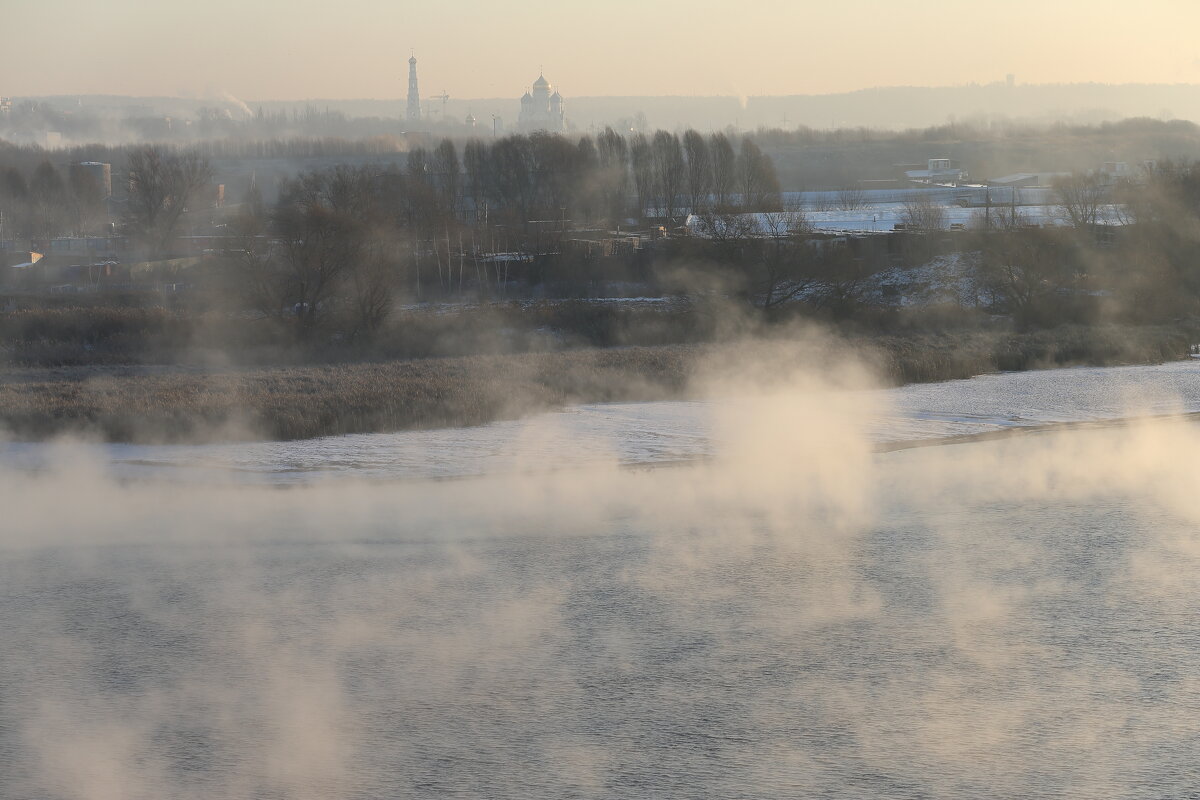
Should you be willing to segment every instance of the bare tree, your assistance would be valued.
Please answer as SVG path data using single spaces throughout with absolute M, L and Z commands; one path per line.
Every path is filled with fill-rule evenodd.
M 612 222 L 617 223 L 626 216 L 629 184 L 628 148 L 625 139 L 609 127 L 597 137 L 597 151 L 601 200 L 605 213 Z
M 1070 225 L 1078 229 L 1096 225 L 1100 220 L 1100 213 L 1106 202 L 1107 188 L 1093 175 L 1073 174 L 1055 179 L 1052 185 L 1061 215 Z
M 798 211 L 782 211 L 762 213 L 742 213 L 731 209 L 721 210 L 706 208 L 696 213 L 695 229 L 705 243 L 699 252 L 722 268 L 748 300 L 763 310 L 769 310 L 805 297 L 816 288 L 819 277 L 818 260 L 809 242 L 810 229 L 803 214 Z
M 976 209 L 971 215 L 971 228 L 977 230 L 1012 230 L 1031 225 L 1028 215 L 1015 205 L 997 205 L 984 209 Z
M 901 221 L 906 230 L 928 233 L 944 229 L 946 225 L 946 213 L 944 207 L 936 203 L 929 197 L 923 194 L 911 198 L 905 202 L 901 216 Z
M 1058 296 L 1059 290 L 1068 289 L 1077 284 L 1082 277 L 1073 266 L 1070 254 L 1073 250 L 1063 240 L 1061 231 L 1036 228 L 1009 228 L 990 232 L 985 246 L 981 247 L 981 274 L 992 295 L 1000 300 L 1005 308 L 1023 323 L 1033 320 Z
M 655 175 L 652 151 L 649 142 L 643 134 L 637 133 L 630 139 L 629 150 L 630 160 L 633 182 L 637 196 L 638 210 L 637 217 L 644 220 L 648 201 L 654 189 Z
M 145 146 L 133 150 L 129 156 L 129 193 L 127 223 L 135 239 L 141 243 L 150 258 L 159 258 L 170 249 L 171 243 L 178 230 L 182 216 L 202 188 L 211 180 L 213 172 L 207 160 L 194 151 L 173 153 L 156 146 Z
M 241 298 L 250 307 L 269 317 L 280 317 L 284 312 L 286 301 L 282 270 L 269 234 L 270 218 L 257 185 L 252 183 L 237 211 L 230 219 L 226 229 L 227 235 L 223 247 L 223 257 L 231 271 L 230 292 Z
M 838 207 L 843 210 L 850 211 L 858 211 L 867 206 L 865 189 L 864 191 L 861 186 L 854 185 L 848 185 L 838 191 Z
M 791 210 L 765 212 L 757 215 L 764 235 L 758 249 L 756 262 L 752 265 L 756 273 L 754 286 L 760 307 L 769 310 L 812 294 L 819 281 L 818 260 L 809 240 L 811 228 L 803 212 L 798 209 Z
M 575 219 L 592 220 L 603 215 L 602 183 L 600 177 L 599 155 L 596 146 L 591 137 L 583 136 L 578 140 L 571 179 L 572 184 L 570 188 L 571 199 L 569 206 Z
M 683 139 L 683 148 L 686 165 L 686 189 L 691 212 L 695 213 L 709 204 L 709 194 L 712 181 L 712 168 L 707 141 L 703 136 L 692 128 L 685 132 Z
M 15 168 L 9 166 L 0 182 L 0 212 L 3 216 L 3 224 L 0 228 L 0 240 L 10 239 L 27 236 L 29 232 L 29 188 L 25 179 L 21 172 Z
M 463 152 L 463 165 L 466 177 L 465 196 L 470 199 L 477 222 L 482 222 L 486 216 L 484 208 L 485 200 L 485 188 L 488 182 L 488 173 L 490 169 L 490 155 L 488 146 L 477 139 L 472 139 L 465 144 Z
M 712 191 L 714 195 L 715 205 L 719 208 L 725 208 L 731 205 L 733 201 L 733 195 L 736 191 L 737 159 L 733 146 L 728 137 L 722 133 L 714 133 L 710 140 L 710 158 L 712 165 Z
M 408 249 L 393 228 L 379 224 L 361 233 L 361 243 L 353 250 L 357 257 L 349 269 L 351 295 L 353 300 L 355 317 L 353 335 L 357 337 L 373 337 L 382 326 L 393 306 L 401 274 L 400 263 L 402 256 Z
M 906 233 L 902 240 L 905 256 L 910 264 L 927 262 L 935 253 L 936 235 L 946 227 L 946 215 L 945 208 L 934 201 L 926 194 L 918 194 L 905 202 L 900 218 L 901 223 Z
M 282 284 L 278 293 L 290 307 L 296 319 L 298 332 L 302 339 L 311 339 L 330 310 L 340 283 L 362 256 L 365 243 L 364 226 L 358 214 L 369 201 L 357 194 L 366 182 L 346 168 L 338 171 L 305 174 L 285 186 L 272 219 L 272 225 L 277 242 L 279 265 L 276 276 Z
M 762 212 L 757 215 L 764 234 L 771 239 L 778 240 L 789 237 L 804 236 L 812 233 L 812 226 L 803 210 L 795 205 L 781 210 Z
M 48 161 L 44 161 L 35 169 L 29 188 L 29 198 L 36 235 L 47 242 L 61 231 L 66 222 L 67 200 L 66 187 L 57 169 Z
M 815 302 L 828 309 L 837 317 L 845 317 L 853 314 L 863 301 L 865 283 L 869 270 L 863 260 L 854 255 L 845 240 L 824 240 L 822 249 L 815 254 L 816 262 L 813 268 L 817 275 L 812 293 Z
M 499 140 L 491 148 L 491 166 L 488 188 L 489 197 L 494 201 L 498 209 L 506 213 L 510 224 L 529 221 L 534 202 L 534 160 L 530 140 L 523 136 L 509 136 Z
M 456 218 L 458 213 L 461 175 L 461 167 L 454 143 L 449 139 L 444 139 L 434 151 L 430 165 L 430 170 L 436 178 L 441 208 L 448 217 Z
M 680 193 L 683 188 L 686 168 L 679 139 L 675 134 L 660 129 L 655 134 L 651 143 L 656 192 L 663 214 L 669 222 L 674 218 Z
M 579 174 L 579 150 L 564 137 L 543 132 L 535 132 L 529 136 L 533 182 L 534 212 L 541 220 L 561 219 L 561 215 L 574 198 L 575 188 Z
M 746 137 L 742 142 L 737 164 L 739 188 L 742 196 L 742 206 L 748 210 L 759 211 L 777 210 L 781 208 L 781 191 L 779 182 L 772 162 L 750 138 Z
M 754 215 L 741 213 L 728 209 L 720 210 L 708 207 L 696 214 L 696 232 L 712 244 L 720 261 L 734 263 L 748 242 L 752 240 L 758 231 Z
M 345 290 L 353 311 L 352 336 L 372 336 L 381 326 L 392 306 L 399 279 L 399 254 L 408 250 L 399 240 L 393 212 L 384 201 L 385 195 L 378 176 L 368 167 L 352 167 L 341 165 L 311 178 L 312 183 L 303 190 L 310 207 L 324 206 L 340 217 L 338 234 L 345 254 Z M 439 178 L 453 186 L 457 185 L 457 158 L 452 146 L 448 149 L 440 145 L 433 155 Z M 447 203 L 453 189 L 446 190 L 443 183 L 443 198 Z
M 84 169 L 72 169 L 69 173 L 69 187 L 71 222 L 75 233 L 81 235 L 94 232 L 101 226 L 106 217 L 103 190 L 92 173 Z

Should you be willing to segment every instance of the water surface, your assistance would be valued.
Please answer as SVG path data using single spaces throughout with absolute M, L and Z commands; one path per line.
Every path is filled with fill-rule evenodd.
M 472 429 L 218 448 L 104 448 L 57 461 L 44 450 L 10 446 L 0 496 L 7 520 L 0 551 L 0 797 L 79 798 L 701 798 L 1190 797 L 1200 785 L 1200 569 L 1199 430 L 1186 419 L 877 453 L 877 442 L 1200 408 L 1192 363 L 1159 367 L 1026 373 L 891 390 L 879 418 L 858 420 L 842 401 L 793 419 L 786 407 L 760 442 L 738 433 L 707 404 L 593 406 L 552 415 L 553 425 L 523 421 Z M 611 455 L 628 466 L 709 453 L 711 459 L 676 469 L 615 469 Z M 187 474 L 187 480 L 127 480 L 138 470 Z M 396 481 L 393 477 L 490 474 L 442 482 Z

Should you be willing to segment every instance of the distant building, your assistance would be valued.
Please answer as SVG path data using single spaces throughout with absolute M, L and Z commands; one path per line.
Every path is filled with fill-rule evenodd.
M 1017 173 L 987 180 L 985 185 L 994 187 L 1011 188 L 1045 187 L 1050 186 L 1054 178 L 1064 173 Z
M 419 122 L 421 118 L 420 99 L 418 87 L 417 70 L 417 60 L 414 54 L 409 60 L 409 80 L 407 100 L 407 110 L 406 117 L 409 122 Z
M 1104 162 L 1100 170 L 1101 175 L 1110 181 L 1114 181 L 1130 177 L 1133 173 L 1127 162 L 1113 162 Z
M 927 161 L 927 169 L 906 169 L 904 174 L 907 179 L 925 183 L 958 183 L 966 178 L 966 173 L 949 158 L 932 158 Z
M 0 113 L 8 113 L 12 111 L 12 102 L 10 98 L 6 97 L 0 97 Z
M 521 108 L 518 120 L 518 127 L 523 131 L 538 131 L 561 132 L 565 130 L 564 99 L 557 91 L 552 92 L 553 87 L 541 74 L 533 86 L 532 91 L 525 93 L 521 100 Z
M 465 125 L 470 129 L 475 129 L 477 125 L 477 121 L 472 113 L 468 112 L 468 113 L 465 119 Z

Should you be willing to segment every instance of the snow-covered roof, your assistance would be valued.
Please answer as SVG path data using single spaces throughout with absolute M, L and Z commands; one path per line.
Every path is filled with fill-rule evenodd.
M 994 185 L 1027 181 L 1038 177 L 1036 173 L 1017 173 L 988 180 L 988 183 Z
M 945 178 L 960 178 L 963 174 L 963 170 L 956 168 L 947 168 L 945 169 L 937 169 L 909 170 L 905 172 L 905 176 L 910 179 L 917 180 L 933 180 Z

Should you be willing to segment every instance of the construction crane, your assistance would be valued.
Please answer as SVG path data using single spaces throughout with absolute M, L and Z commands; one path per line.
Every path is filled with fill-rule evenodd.
M 440 99 L 442 102 L 442 120 L 445 121 L 445 112 L 446 104 L 450 97 L 443 88 L 442 94 L 433 96 L 433 99 Z

